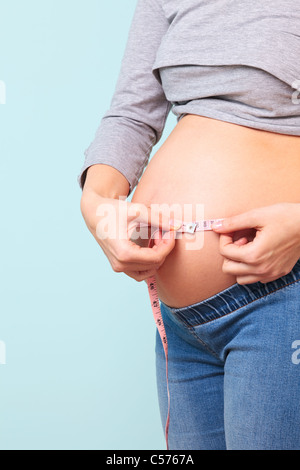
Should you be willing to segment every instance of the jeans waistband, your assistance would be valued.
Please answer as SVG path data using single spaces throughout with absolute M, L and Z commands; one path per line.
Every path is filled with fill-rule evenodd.
M 252 302 L 261 298 L 293 283 L 300 280 L 300 258 L 290 273 L 274 281 L 265 284 L 258 282 L 245 285 L 235 284 L 216 294 L 198 303 L 181 308 L 173 308 L 166 305 L 166 308 L 170 310 L 173 314 L 185 323 L 192 327 L 197 325 L 202 316 L 204 322 L 211 321 L 247 305 Z

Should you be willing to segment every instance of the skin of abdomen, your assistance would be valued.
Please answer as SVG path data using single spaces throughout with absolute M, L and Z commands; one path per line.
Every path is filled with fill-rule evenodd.
M 132 202 L 140 202 L 150 207 L 154 204 L 172 209 L 170 214 L 172 218 L 188 221 L 201 217 L 208 219 L 222 218 L 245 212 L 251 209 L 270 205 L 280 202 L 300 202 L 300 139 L 296 136 L 291 136 L 267 132 L 195 115 L 188 115 L 182 118 L 150 161 L 132 197 Z M 174 307 L 182 307 L 199 302 L 234 284 L 237 280 L 234 276 L 223 273 L 222 266 L 224 260 L 219 251 L 219 235 L 211 231 L 191 235 L 179 235 L 175 247 L 157 272 L 156 279 L 159 298 L 168 305 Z M 239 239 L 239 234 L 235 233 L 235 238 Z

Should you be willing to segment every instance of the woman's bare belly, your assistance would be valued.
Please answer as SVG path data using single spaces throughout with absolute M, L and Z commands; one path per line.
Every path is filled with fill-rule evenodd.
M 175 208 L 174 218 L 191 220 L 190 208 L 192 208 L 192 217 L 197 216 L 196 212 L 202 207 L 204 218 L 209 219 L 231 216 L 256 208 L 274 204 L 280 202 L 300 202 L 300 141 L 298 137 L 270 133 L 195 115 L 187 115 L 181 119 L 164 143 L 152 158 L 141 179 L 132 198 L 132 202 L 141 202 L 147 205 L 156 204 L 167 204 Z M 203 300 L 234 284 L 237 278 L 222 272 L 223 258 L 219 252 L 219 235 L 210 231 L 193 235 L 194 249 L 192 245 L 191 236 L 182 235 L 176 242 L 175 247 L 157 273 L 156 278 L 159 298 L 168 305 L 174 307 L 183 307 Z

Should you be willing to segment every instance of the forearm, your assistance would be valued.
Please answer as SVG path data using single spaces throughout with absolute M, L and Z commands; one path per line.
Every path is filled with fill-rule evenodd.
M 173 105 L 166 98 L 159 76 L 155 77 L 152 71 L 161 42 L 169 27 L 169 23 L 161 4 L 161 0 L 138 0 L 131 26 L 123 58 L 119 75 L 109 109 L 104 114 L 93 140 L 85 152 L 85 161 L 77 180 L 82 188 L 88 167 L 88 181 L 93 176 L 91 183 L 96 190 L 109 195 L 113 192 L 112 197 L 127 196 L 134 190 L 148 162 L 152 149 L 161 138 L 167 117 Z M 107 171 L 104 165 L 113 167 L 120 172 L 121 176 L 115 172 Z M 99 169 L 95 166 L 100 164 L 104 166 Z
M 93 192 L 100 196 L 106 198 L 112 198 L 117 199 L 122 196 L 123 197 L 127 197 L 129 193 L 130 188 L 129 183 L 123 174 L 114 168 L 108 165 L 102 164 L 96 164 L 88 168 L 83 188 L 83 199 L 88 193 Z

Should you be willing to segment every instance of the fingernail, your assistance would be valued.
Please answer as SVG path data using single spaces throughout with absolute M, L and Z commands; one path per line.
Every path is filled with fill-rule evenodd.
M 182 225 L 182 221 L 171 219 L 169 221 L 170 225 L 170 229 L 172 230 L 176 230 L 180 229 Z
M 221 228 L 223 225 L 223 220 L 225 219 L 218 219 L 212 224 L 212 228 L 215 229 Z

